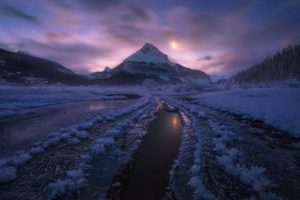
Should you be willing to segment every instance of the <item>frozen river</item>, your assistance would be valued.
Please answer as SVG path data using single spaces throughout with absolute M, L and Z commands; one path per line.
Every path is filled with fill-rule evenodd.
M 103 112 L 107 112 L 112 110 L 121 108 L 132 103 L 136 102 L 136 100 L 117 100 L 115 101 L 88 101 L 60 104 L 34 109 L 26 114 L 17 115 L 10 118 L 0 120 L 0 156 L 2 157 L 21 149 L 25 149 L 31 146 L 35 142 L 45 139 L 50 133 L 57 131 L 61 128 L 66 128 L 70 126 L 78 124 L 86 119 L 90 119 L 97 114 Z

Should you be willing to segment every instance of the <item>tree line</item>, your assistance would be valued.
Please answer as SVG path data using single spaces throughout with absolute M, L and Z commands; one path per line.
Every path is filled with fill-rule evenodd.
M 270 56 L 265 59 L 260 63 L 254 65 L 243 71 L 242 71 L 231 77 L 231 79 L 234 83 L 243 84 L 269 83 L 276 82 L 281 82 L 289 80 L 300 80 L 300 44 L 295 45 L 291 45 L 278 52 L 272 56 Z

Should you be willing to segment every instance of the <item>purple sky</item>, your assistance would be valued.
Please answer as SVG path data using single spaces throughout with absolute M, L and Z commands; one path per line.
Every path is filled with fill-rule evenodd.
M 229 75 L 250 66 L 289 44 L 294 44 L 300 42 L 300 0 L 253 0 L 249 1 L 241 0 L 155 0 L 148 1 L 138 0 L 30 0 L 23 1 L 17 0 L 0 0 L 0 47 L 7 49 L 24 51 L 29 53 L 56 61 L 77 72 L 89 72 L 102 70 L 107 66 L 114 67 L 131 54 L 140 48 L 146 42 L 152 43 L 179 63 L 187 67 L 201 70 L 209 74 Z

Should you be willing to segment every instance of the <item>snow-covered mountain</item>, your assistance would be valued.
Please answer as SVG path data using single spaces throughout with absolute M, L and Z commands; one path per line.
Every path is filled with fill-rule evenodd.
M 165 64 L 174 65 L 169 59 L 167 55 L 163 53 L 157 48 L 153 45 L 148 43 L 146 43 L 142 48 L 135 53 L 130 56 L 123 61 L 128 62 L 137 62 L 154 63 L 160 65 L 161 65 Z
M 92 73 L 88 76 L 76 74 L 70 70 L 59 64 L 52 61 L 26 54 L 27 53 L 12 52 L 0 49 L 0 82 L 11 82 L 21 84 L 53 84 L 57 83 L 75 85 L 90 84 L 135 85 L 147 84 L 151 83 L 158 84 L 181 84 L 202 85 L 207 83 L 211 80 L 208 75 L 201 71 L 189 69 L 171 61 L 166 54 L 162 53 L 158 48 L 150 44 L 146 43 L 141 49 L 127 58 L 120 64 L 113 69 L 106 67 L 104 71 Z
M 109 83 L 117 84 L 121 83 L 132 84 L 140 84 L 146 81 L 149 81 L 167 84 L 182 83 L 197 84 L 201 84 L 209 81 L 209 76 L 202 71 L 189 69 L 171 61 L 170 60 L 167 55 L 163 53 L 157 48 L 153 44 L 146 43 L 142 48 L 127 58 L 120 64 L 110 71 L 109 72 L 109 77 L 104 78 L 103 81 Z

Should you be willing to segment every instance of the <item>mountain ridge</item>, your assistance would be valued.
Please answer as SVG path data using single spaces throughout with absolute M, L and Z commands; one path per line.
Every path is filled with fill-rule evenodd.
M 0 48 L 0 78 L 6 82 L 10 82 L 20 84 L 54 84 L 59 83 L 69 85 L 90 84 L 90 82 L 82 75 L 77 74 L 62 65 L 50 60 L 34 56 L 26 53 L 20 52 L 13 52 Z
M 143 47 L 125 59 L 118 65 L 112 69 L 107 67 L 101 72 L 94 72 L 88 76 L 77 74 L 62 65 L 52 61 L 25 53 L 11 52 L 0 48 L 0 79 L 9 82 L 29 84 L 34 84 L 40 82 L 46 84 L 54 84 L 58 83 L 70 85 L 88 85 L 92 84 L 115 85 L 140 85 L 146 82 L 154 82 L 160 84 L 190 84 L 195 85 L 210 81 L 209 76 L 202 71 L 190 69 L 173 62 L 169 60 L 169 57 L 152 44 L 146 43 Z

